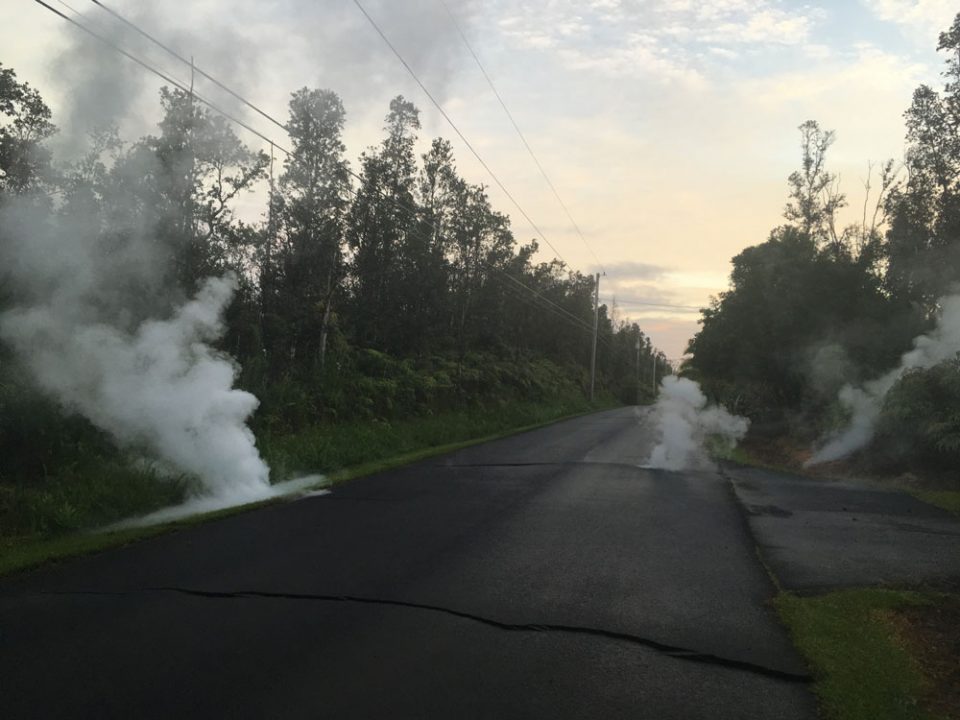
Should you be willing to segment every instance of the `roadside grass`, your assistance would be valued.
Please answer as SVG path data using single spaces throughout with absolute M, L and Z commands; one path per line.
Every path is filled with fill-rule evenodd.
M 960 515 L 960 491 L 948 490 L 923 490 L 911 489 L 910 491 L 915 497 L 929 504 L 934 505 L 958 515 Z
M 414 452 L 424 449 L 491 435 L 507 430 L 532 426 L 570 415 L 613 406 L 609 401 L 591 404 L 581 397 L 571 397 L 548 403 L 509 403 L 488 408 L 428 415 L 399 421 L 373 421 L 311 426 L 299 432 L 274 435 L 268 432 L 260 433 L 258 445 L 276 480 L 283 480 L 309 473 L 329 474 L 342 469 Z
M 815 597 L 801 597 L 783 592 L 774 600 L 777 611 L 789 630 L 795 644 L 808 661 L 815 678 L 814 690 L 819 699 L 824 718 L 834 720 L 937 720 L 923 709 L 922 700 L 931 687 L 918 662 L 899 642 L 893 620 L 897 611 L 905 608 L 933 605 L 944 595 L 879 589 L 850 589 Z
M 614 407 L 615 403 L 605 400 L 590 405 L 586 400 L 514 407 L 508 412 L 481 414 L 471 418 L 464 414 L 442 415 L 389 424 L 377 423 L 378 435 L 360 425 L 345 426 L 338 434 L 330 428 L 313 428 L 293 436 L 274 438 L 279 445 L 263 447 L 266 459 L 282 464 L 277 479 L 287 479 L 300 469 L 304 472 L 321 472 L 325 475 L 322 486 L 326 487 L 500 438 L 528 431 L 567 419 Z M 49 563 L 89 554 L 282 501 L 283 497 L 197 515 L 158 525 L 104 532 L 79 529 L 69 531 L 58 525 L 57 530 L 16 535 L 5 533 L 0 536 L 0 576 L 31 569 Z M 186 488 L 182 481 L 149 502 L 142 501 L 124 506 L 136 510 L 120 518 L 114 509 L 106 515 L 108 522 L 141 515 L 185 499 Z M 326 441 L 325 429 L 343 445 Z M 73 518 L 78 516 L 75 511 L 57 510 Z M 365 439 L 379 437 L 379 441 L 363 445 Z M 170 502 L 154 503 L 157 499 L 173 498 Z M 310 446 L 315 442 L 321 444 L 319 452 Z M 83 498 L 82 486 L 73 491 Z M 151 477 L 162 484 L 170 479 Z M 326 464 L 311 466 L 310 461 Z

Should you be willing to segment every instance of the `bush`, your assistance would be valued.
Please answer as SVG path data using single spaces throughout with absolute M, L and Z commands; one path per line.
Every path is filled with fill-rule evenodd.
M 941 470 L 955 469 L 960 463 L 960 358 L 955 358 L 926 369 L 917 369 L 905 372 L 886 396 L 878 424 L 876 437 L 872 448 L 881 462 L 895 469 L 920 466 Z

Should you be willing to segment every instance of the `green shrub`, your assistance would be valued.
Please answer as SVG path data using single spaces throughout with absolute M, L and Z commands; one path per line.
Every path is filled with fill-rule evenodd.
M 882 463 L 897 468 L 917 465 L 944 470 L 955 469 L 960 461 L 960 357 L 939 363 L 928 369 L 907 370 L 886 396 L 878 423 L 876 438 L 872 449 Z

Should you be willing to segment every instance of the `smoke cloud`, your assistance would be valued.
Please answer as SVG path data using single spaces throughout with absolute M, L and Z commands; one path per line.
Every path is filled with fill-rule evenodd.
M 132 334 L 100 322 L 79 322 L 56 303 L 14 310 L 0 317 L 0 336 L 29 361 L 32 374 L 42 388 L 116 438 L 122 445 L 140 448 L 173 467 L 201 479 L 209 495 L 241 501 L 261 497 L 269 486 L 269 471 L 256 450 L 252 433 L 244 424 L 259 403 L 251 394 L 232 388 L 236 368 L 228 358 L 218 354 L 207 344 L 223 334 L 222 315 L 236 288 L 236 279 L 229 277 L 208 279 L 195 298 L 178 309 L 170 319 L 144 321 Z
M 18 305 L 0 315 L 0 338 L 14 350 L 41 389 L 112 436 L 120 444 L 200 481 L 202 494 L 220 506 L 250 501 L 270 495 L 269 470 L 257 452 L 253 435 L 245 423 L 259 403 L 253 395 L 233 387 L 237 369 L 234 361 L 211 346 L 224 332 L 223 313 L 231 300 L 238 281 L 232 276 L 207 279 L 193 298 L 158 317 L 145 316 L 145 308 L 163 306 L 159 298 L 145 303 L 142 296 L 162 296 L 164 264 L 159 260 L 155 242 L 131 229 L 106 245 L 94 212 L 66 209 L 54 216 L 45 205 L 22 199 L 5 202 L 0 214 L 0 275 L 15 288 Z
M 913 349 L 902 356 L 899 366 L 879 378 L 859 386 L 845 385 L 840 391 L 838 397 L 842 405 L 850 412 L 851 420 L 844 430 L 828 440 L 804 465 L 808 466 L 840 459 L 867 445 L 873 437 L 885 396 L 908 369 L 925 369 L 956 356 L 960 349 L 960 295 L 950 295 L 940 301 L 942 312 L 934 331 L 915 338 Z
M 707 439 L 713 436 L 733 445 L 745 436 L 750 422 L 745 418 L 733 415 L 721 406 L 708 406 L 707 400 L 698 383 L 689 379 L 668 375 L 661 381 L 661 391 L 653 411 L 658 431 L 658 442 L 644 467 L 672 470 L 699 469 L 711 469 L 713 465 L 706 448 Z

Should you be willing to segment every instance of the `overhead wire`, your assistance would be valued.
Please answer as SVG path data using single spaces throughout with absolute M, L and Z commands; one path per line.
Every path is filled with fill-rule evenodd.
M 175 79 L 171 76 L 145 62 L 90 28 L 63 13 L 42 0 L 32 0 L 35 2 L 98 40 L 160 78 L 181 90 L 185 92 L 190 92 L 196 99 L 227 119 L 242 127 L 253 134 L 288 154 L 289 152 L 266 136 L 189 88 L 183 83 Z
M 606 271 L 603 265 L 557 190 L 515 119 L 493 81 L 467 37 L 449 6 L 445 0 L 438 0 L 445 10 L 464 45 L 469 52 L 528 153 L 573 227 L 605 276 Z
M 227 119 L 241 127 L 291 158 L 297 155 L 293 152 L 223 109 L 163 71 L 159 70 L 80 22 L 66 15 L 42 0 L 33 1 L 129 59 L 156 76 L 185 92 L 191 93 L 194 98 Z M 483 263 L 490 269 L 523 288 L 560 313 L 579 327 L 592 333 L 592 328 L 582 319 L 577 317 L 505 271 L 489 263 Z M 211 79 L 209 74 L 199 71 L 192 61 L 187 60 L 144 32 L 139 33 L 164 49 L 178 59 L 188 64 L 199 74 L 206 78 Z M 408 213 L 412 219 L 422 220 L 416 213 L 402 204 L 384 196 L 378 196 Z M 286 131 L 288 127 L 258 108 L 259 113 Z M 108 9 L 104 4 L 95 0 L 90 1 L 120 20 L 119 14 Z M 256 109 L 254 105 L 237 93 L 228 91 L 236 98 L 247 106 Z M 349 174 L 356 179 L 363 181 L 361 176 L 348 168 Z M 347 190 L 357 198 L 358 191 L 348 185 Z M 134 28 L 134 23 L 124 19 L 124 24 Z M 77 15 L 81 13 L 63 3 Z M 433 223 L 429 223 L 434 230 L 441 231 Z M 226 88 L 222 83 L 216 82 L 219 87 Z
M 208 73 L 195 66 L 192 59 L 188 59 L 161 41 L 98 0 L 89 0 L 123 24 L 185 64 L 190 65 L 195 72 L 215 85 L 283 130 L 288 131 L 287 126 L 275 118 Z
M 364 7 L 359 0 L 352 0 L 357 7 L 411 76 L 427 97 L 477 160 L 537 234 L 550 248 L 564 264 L 569 265 L 558 250 L 547 238 L 538 226 L 509 191 L 454 122 L 440 103 L 435 98 L 403 56 Z

